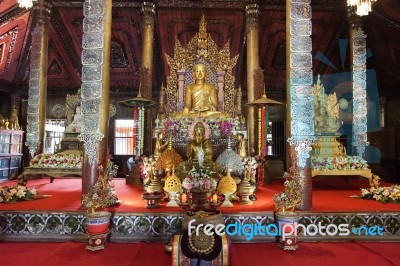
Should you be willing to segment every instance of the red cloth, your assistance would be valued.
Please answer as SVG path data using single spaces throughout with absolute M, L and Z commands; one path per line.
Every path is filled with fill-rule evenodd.
M 253 244 L 249 243 L 239 244 L 231 244 L 231 266 L 263 266 L 267 265 L 282 266 L 316 265 L 331 266 L 343 265 L 382 266 L 389 266 L 400 265 L 400 243 L 376 243 L 338 242 L 334 243 L 316 242 L 310 243 L 300 242 L 297 251 L 283 251 L 273 243 L 263 243 Z M 86 244 L 69 242 L 64 243 L 0 242 L 0 257 L 1 265 L 18 265 L 40 266 L 47 265 L 78 266 L 85 265 L 108 266 L 116 265 L 121 266 L 147 266 L 164 266 L 171 265 L 171 255 L 164 253 L 164 244 L 158 243 L 110 243 L 104 250 L 93 252 L 85 250 Z

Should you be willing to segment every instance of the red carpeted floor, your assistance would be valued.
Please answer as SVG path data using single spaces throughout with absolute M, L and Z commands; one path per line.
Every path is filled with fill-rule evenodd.
M 372 211 L 400 211 L 400 204 L 385 204 L 371 200 L 366 200 L 349 197 L 353 195 L 360 195 L 360 188 L 369 186 L 366 179 L 352 178 L 346 179 L 342 177 L 313 178 L 312 207 L 312 211 L 321 212 L 349 212 Z M 53 183 L 49 183 L 48 177 L 43 179 L 28 180 L 28 187 L 35 187 L 41 194 L 51 195 L 51 197 L 33 201 L 27 201 L 10 204 L 0 204 L 0 210 L 36 210 L 59 211 L 80 211 L 81 183 L 81 179 L 67 178 L 56 178 Z M 179 208 L 170 208 L 166 207 L 164 202 L 160 208 L 150 210 L 145 208 L 145 201 L 140 198 L 143 191 L 141 187 L 135 187 L 131 185 L 127 185 L 124 179 L 116 179 L 114 180 L 118 196 L 122 203 L 117 207 L 109 209 L 118 212 L 176 212 Z M 283 180 L 275 179 L 272 184 L 261 186 L 257 193 L 258 200 L 253 205 L 247 206 L 236 204 L 234 208 L 219 208 L 223 212 L 242 212 L 265 211 L 273 211 L 273 205 L 272 198 L 274 194 L 283 191 Z M 0 182 L 0 186 L 16 185 L 16 181 Z
M 280 249 L 273 243 L 245 244 L 231 244 L 231 266 L 241 266 L 245 265 L 258 266 L 272 265 L 277 266 L 312 266 L 322 265 L 327 266 L 347 265 L 362 266 L 389 266 L 400 265 L 400 243 L 364 243 L 360 242 L 346 243 L 319 243 L 299 243 L 300 247 L 295 251 L 284 251 Z M 85 244 L 68 242 L 64 243 L 25 243 L 0 243 L 0 265 L 7 265 L 11 266 L 18 265 L 40 266 L 45 265 L 81 266 L 86 265 L 106 266 L 111 265 L 126 266 L 130 265 L 145 266 L 164 266 L 171 265 L 171 255 L 164 254 L 164 244 L 134 243 L 110 243 L 105 250 L 93 252 L 85 250 Z

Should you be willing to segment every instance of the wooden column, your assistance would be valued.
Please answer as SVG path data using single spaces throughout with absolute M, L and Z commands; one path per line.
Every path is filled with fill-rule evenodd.
M 154 36 L 154 24 L 155 8 L 155 4 L 151 2 L 146 1 L 141 3 L 142 19 L 142 24 L 143 22 L 142 31 L 143 40 L 142 45 L 142 56 L 141 69 L 146 71 L 146 81 L 141 83 L 142 87 L 142 93 L 144 97 L 148 99 L 152 99 L 152 90 L 153 58 Z M 144 149 L 145 154 L 151 154 L 153 150 L 152 145 L 152 134 L 145 134 Z M 152 109 L 147 109 L 145 114 L 146 120 L 145 122 L 146 132 L 152 132 Z M 143 77 L 140 78 L 143 80 Z
M 109 114 L 110 63 L 111 28 L 112 20 L 112 0 L 86 0 L 84 3 L 84 27 L 82 61 L 82 65 L 81 108 L 83 116 L 83 130 L 79 137 L 84 143 L 85 150 L 83 162 L 82 191 L 83 194 L 90 192 L 96 183 L 98 178 L 98 168 L 101 164 L 104 170 L 107 163 L 108 131 L 109 119 L 108 112 Z
M 45 0 L 39 0 L 37 4 L 34 7 L 34 13 L 36 21 L 32 34 L 33 35 L 32 42 L 29 87 L 29 93 L 27 115 L 27 144 L 31 158 L 35 155 L 43 152 L 45 132 L 46 109 L 47 89 L 48 48 L 48 24 L 50 12 L 49 6 L 45 4 Z
M 258 4 L 250 4 L 246 6 L 246 19 L 247 41 L 247 98 L 249 104 L 255 100 L 255 77 L 254 75 L 259 67 L 259 26 L 258 24 L 259 8 Z M 256 113 L 254 109 L 258 107 L 249 106 L 248 109 L 247 123 L 248 133 L 248 150 L 251 155 L 254 155 L 256 152 Z
M 297 208 L 303 210 L 309 210 L 312 206 L 312 191 L 311 168 L 310 156 L 311 146 L 316 139 L 314 135 L 313 84 L 312 61 L 312 44 L 311 35 L 312 31 L 311 16 L 311 6 L 309 0 L 288 0 L 286 3 L 286 62 L 287 87 L 287 122 L 286 120 L 288 141 L 290 145 L 287 150 L 288 162 L 289 167 L 293 163 L 292 158 L 296 161 L 297 166 L 302 175 L 303 179 L 302 204 Z

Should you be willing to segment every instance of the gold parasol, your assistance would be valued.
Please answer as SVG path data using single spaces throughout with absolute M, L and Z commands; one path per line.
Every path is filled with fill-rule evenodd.
M 138 107 L 152 107 L 156 105 L 157 104 L 153 101 L 149 99 L 144 98 L 141 94 L 141 86 L 140 84 L 137 97 L 132 98 L 127 100 L 122 101 L 118 103 L 120 106 L 129 108 Z

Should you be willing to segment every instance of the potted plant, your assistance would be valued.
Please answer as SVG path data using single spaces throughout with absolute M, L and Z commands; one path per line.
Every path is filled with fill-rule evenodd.
M 117 204 L 118 200 L 114 187 L 112 183 L 112 178 L 116 176 L 118 167 L 112 164 L 112 162 L 108 162 L 106 171 L 100 165 L 98 169 L 99 176 L 96 184 L 90 192 L 82 196 L 82 207 L 85 208 L 88 212 L 86 216 L 86 231 L 88 239 L 88 244 L 86 248 L 93 251 L 94 250 L 104 249 L 104 245 L 109 232 L 109 228 L 111 213 L 102 209 Z
M 275 214 L 277 222 L 279 227 L 281 227 L 282 234 L 285 234 L 285 237 L 279 236 L 278 241 L 278 246 L 285 250 L 295 250 L 298 248 L 297 241 L 297 233 L 295 225 L 298 223 L 299 217 L 297 213 L 295 212 L 295 208 L 302 203 L 302 196 L 303 178 L 302 174 L 297 167 L 296 162 L 290 167 L 289 172 L 284 172 L 284 176 L 286 180 L 284 184 L 284 192 L 279 193 L 274 195 L 273 199 L 275 206 L 276 211 Z M 284 232 L 282 230 L 286 230 Z

